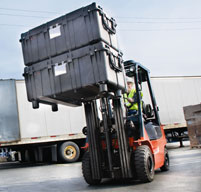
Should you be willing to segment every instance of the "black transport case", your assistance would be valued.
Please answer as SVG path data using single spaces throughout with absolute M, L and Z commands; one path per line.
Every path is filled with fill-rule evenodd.
M 25 71 L 24 73 L 27 90 L 28 98 L 29 101 L 46 101 L 56 103 L 60 103 L 70 105 L 80 105 L 82 101 L 86 101 L 96 97 L 98 98 L 100 93 L 100 84 L 106 84 L 109 91 L 115 92 L 119 89 L 125 92 L 125 88 L 124 73 L 122 59 L 122 54 L 109 46 L 105 42 L 100 42 L 95 44 L 86 46 L 67 53 L 62 54 L 40 62 L 29 67 L 25 67 Z
M 91 5 L 84 7 L 65 15 L 51 21 L 22 34 L 20 40 L 22 44 L 22 47 L 25 65 L 28 66 L 52 57 L 63 54 L 70 51 L 92 44 L 102 41 L 106 43 L 114 49 L 118 50 L 116 35 L 116 24 L 113 18 L 109 19 L 103 11 L 102 8 L 93 3 Z

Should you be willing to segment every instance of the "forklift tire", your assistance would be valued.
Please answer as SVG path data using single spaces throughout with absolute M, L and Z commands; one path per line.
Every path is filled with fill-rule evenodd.
M 92 176 L 91 168 L 90 159 L 89 152 L 85 152 L 85 153 L 82 159 L 82 170 L 83 176 L 86 182 L 90 185 L 96 185 L 100 184 L 101 180 L 102 179 L 93 179 Z
M 134 153 L 134 163 L 135 171 L 137 179 L 138 179 L 142 182 L 149 182 L 153 181 L 155 172 L 154 169 L 154 162 L 152 154 L 148 146 L 144 145 L 142 145 L 137 148 Z
M 165 157 L 164 161 L 164 165 L 160 168 L 162 172 L 163 171 L 168 171 L 169 169 L 169 156 L 167 148 L 165 148 L 164 151 L 164 159 Z
M 58 150 L 58 154 L 60 158 L 61 161 L 66 163 L 70 163 L 75 162 L 79 159 L 80 154 L 80 150 L 77 144 L 73 142 L 69 141 L 70 142 L 65 142 L 60 145 Z

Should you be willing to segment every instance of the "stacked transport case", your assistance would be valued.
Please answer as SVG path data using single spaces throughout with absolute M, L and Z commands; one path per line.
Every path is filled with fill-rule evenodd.
M 113 18 L 109 19 L 100 7 L 94 3 L 85 7 L 84 7 L 60 17 L 22 34 L 20 41 L 22 45 L 25 66 L 24 74 L 27 88 L 28 100 L 32 102 L 34 108 L 38 108 L 40 102 L 48 104 L 59 103 L 75 106 L 80 106 L 82 102 L 89 100 L 92 98 L 98 98 L 102 84 L 106 84 L 108 91 L 125 90 L 125 81 L 123 67 L 122 54 L 119 50 L 116 35 L 116 24 Z
M 124 125 L 122 102 L 122 92 L 126 92 L 125 73 L 123 65 L 122 53 L 119 50 L 116 38 L 116 24 L 113 18 L 109 19 L 100 7 L 93 3 L 90 5 L 82 8 L 58 18 L 29 31 L 29 32 L 22 34 L 21 40 L 25 64 L 26 66 L 24 72 L 26 87 L 28 96 L 28 100 L 32 102 L 34 108 L 39 108 L 39 103 L 43 103 L 52 105 L 52 110 L 57 112 L 57 104 L 63 104 L 75 106 L 79 106 L 83 103 L 84 104 L 87 129 L 87 138 L 89 146 L 82 160 L 83 175 L 87 183 L 91 184 L 97 181 L 101 181 L 101 178 L 132 178 L 130 159 L 130 153 L 128 146 Z M 111 127 L 115 127 L 115 136 L 118 140 L 119 149 L 117 155 L 112 151 L 111 132 Z M 100 102 L 101 116 L 99 119 L 97 102 L 98 98 Z M 107 148 L 101 148 L 101 137 L 106 144 Z M 112 161 L 116 155 L 118 159 L 118 164 Z M 116 122 L 111 120 L 116 118 Z M 114 169 L 114 165 L 119 167 Z M 92 179 L 92 183 L 88 180 Z

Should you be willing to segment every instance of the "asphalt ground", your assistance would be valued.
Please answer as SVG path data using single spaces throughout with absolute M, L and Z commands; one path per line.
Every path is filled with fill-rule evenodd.
M 89 186 L 84 180 L 82 176 L 81 166 L 81 162 L 78 162 L 70 164 L 22 164 L 18 162 L 12 163 L 0 163 L 0 191 L 7 192 L 75 192 L 73 191 L 82 192 L 92 191 L 101 192 L 128 192 L 132 191 L 139 192 L 152 191 L 169 192 L 201 192 L 201 149 L 191 149 L 189 146 L 189 142 L 184 142 L 185 147 L 180 148 L 178 143 L 168 144 L 168 146 L 170 157 L 170 170 L 167 172 L 156 171 L 154 182 L 144 184 L 131 181 L 126 183 L 122 181 L 105 180 L 98 186 Z

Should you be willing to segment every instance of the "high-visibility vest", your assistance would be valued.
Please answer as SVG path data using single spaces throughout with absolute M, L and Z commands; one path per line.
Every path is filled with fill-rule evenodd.
M 136 93 L 136 91 L 137 90 L 133 89 L 129 92 L 128 96 L 126 92 L 124 95 L 124 100 L 126 107 L 130 110 L 138 110 L 138 106 L 137 101 L 133 101 L 135 102 L 133 104 L 128 101 L 127 98 L 132 98 L 133 99 Z M 143 93 L 141 91 L 141 97 L 143 97 Z M 142 105 L 142 100 L 141 103 Z

